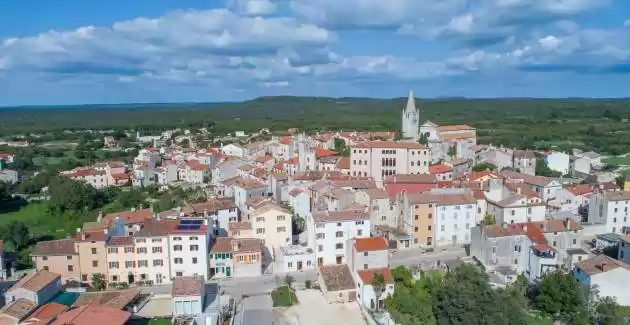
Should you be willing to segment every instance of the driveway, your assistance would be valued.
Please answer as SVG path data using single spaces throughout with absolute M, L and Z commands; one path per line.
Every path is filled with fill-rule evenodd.
M 267 294 L 264 295 L 252 296 L 246 298 L 237 306 L 237 310 L 234 319 L 234 325 L 273 325 L 272 301 L 271 296 Z

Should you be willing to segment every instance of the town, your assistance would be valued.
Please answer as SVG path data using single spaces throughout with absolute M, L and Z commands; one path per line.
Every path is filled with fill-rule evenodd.
M 623 173 L 609 168 L 606 155 L 577 148 L 569 151 L 506 147 L 499 143 L 478 143 L 476 127 L 468 125 L 438 125 L 422 116 L 422 102 L 410 92 L 405 106 L 400 108 L 400 131 L 341 130 L 311 133 L 295 128 L 279 133 L 266 128 L 254 133 L 234 130 L 206 146 L 206 129 L 166 129 L 145 135 L 136 129 L 123 132 L 90 131 L 88 140 L 82 140 L 83 154 L 91 154 L 91 164 L 24 174 L 19 166 L 25 162 L 20 150 L 35 146 L 24 138 L 12 138 L 0 143 L 0 204 L 8 206 L 26 201 L 17 211 L 36 207 L 32 221 L 17 218 L 4 226 L 0 269 L 4 306 L 0 311 L 0 324 L 85 324 L 96 318 L 107 318 L 107 324 L 237 324 L 287 324 L 443 324 L 441 310 L 449 310 L 466 323 L 467 317 L 485 317 L 489 324 L 622 324 L 629 315 L 630 294 L 623 289 L 630 278 L 630 182 L 626 182 Z M 94 154 L 96 150 L 117 154 L 125 159 L 109 160 Z M 459 311 L 450 293 L 468 302 Z M 132 141 L 140 150 L 127 150 Z M 493 302 L 501 306 L 490 311 Z

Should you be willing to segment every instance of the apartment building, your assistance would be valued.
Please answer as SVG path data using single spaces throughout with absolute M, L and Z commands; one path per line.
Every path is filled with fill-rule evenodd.
M 167 223 L 169 244 L 168 250 L 171 275 L 175 277 L 186 276 L 202 276 L 208 280 L 208 249 L 211 238 L 207 224 L 207 220 L 194 220 L 180 219 L 175 221 L 170 221 Z
M 292 215 L 290 211 L 273 202 L 267 202 L 251 212 L 249 216 L 254 237 L 263 240 L 265 250 L 264 257 L 275 257 L 278 253 L 279 248 L 283 246 L 291 245 L 292 241 Z
M 382 237 L 373 237 L 369 238 L 353 238 L 348 246 L 348 267 L 357 285 L 357 300 L 367 308 L 373 309 L 377 307 L 384 308 L 384 300 L 389 296 L 394 294 L 394 282 L 393 277 L 389 268 L 389 256 L 388 245 L 386 239 Z M 385 281 L 385 287 L 382 293 L 377 297 L 372 284 L 373 279 L 375 275 L 382 275 Z
M 370 236 L 370 214 L 362 209 L 351 209 L 353 210 L 329 211 L 323 211 L 313 212 L 307 219 L 308 237 L 309 243 L 315 243 L 316 265 L 347 264 L 347 251 L 346 246 L 351 238 L 361 238 Z
M 412 225 L 413 229 L 412 236 L 413 238 L 412 247 L 417 247 L 432 248 L 435 244 L 435 204 L 430 197 L 423 193 L 416 193 L 408 196 L 408 202 L 412 217 Z
M 435 246 L 462 245 L 470 243 L 470 229 L 476 225 L 478 221 L 476 219 L 477 201 L 472 195 L 455 193 L 451 194 L 443 193 L 445 194 L 428 194 L 423 197 L 418 197 L 417 202 L 421 203 L 430 204 L 434 209 L 433 214 L 435 222 L 434 226 Z M 429 220 L 429 215 L 426 214 L 425 223 Z
M 143 223 L 142 228 L 133 235 L 134 245 L 137 258 L 147 262 L 142 265 L 148 265 L 148 267 L 143 266 L 135 279 L 143 280 L 142 274 L 146 274 L 145 281 L 151 281 L 156 284 L 169 283 L 175 275 L 171 272 L 170 263 L 171 259 L 169 254 L 170 250 L 168 230 L 169 230 L 168 223 L 172 221 L 165 221 L 151 220 Z M 141 264 L 137 263 L 138 267 Z
M 583 239 L 582 230 L 578 223 L 570 220 L 545 220 L 547 221 L 474 227 L 472 231 L 471 254 L 487 267 L 492 269 L 509 268 L 519 273 L 523 273 L 532 280 L 539 279 L 546 273 L 572 264 L 573 250 L 581 249 Z
M 42 270 L 49 271 L 53 273 L 60 274 L 62 283 L 66 283 L 70 281 L 77 282 L 81 282 L 81 275 L 79 261 L 79 256 L 75 246 L 75 239 L 61 239 L 63 240 L 41 241 L 36 244 L 31 255 L 37 270 Z
M 546 205 L 541 196 L 525 183 L 505 183 L 503 179 L 490 179 L 487 184 L 488 189 L 485 193 L 487 204 L 487 213 L 495 217 L 496 224 L 507 223 L 520 223 L 534 221 L 543 221 L 546 216 Z
M 77 252 L 79 259 L 79 267 L 81 274 L 81 282 L 87 283 L 91 283 L 92 279 L 96 274 L 101 275 L 106 277 L 108 273 L 106 243 L 110 236 L 107 229 L 102 230 L 92 231 L 83 231 L 76 234 L 75 241 L 75 251 Z
M 107 277 L 106 281 L 111 285 L 113 284 L 124 283 L 133 284 L 140 281 L 141 279 L 136 279 L 137 276 L 136 271 L 140 265 L 144 266 L 142 262 L 137 261 L 133 237 L 127 236 L 113 236 L 106 242 L 107 256 Z M 142 281 L 146 281 L 146 273 L 143 277 Z
M 630 200 L 630 191 L 606 191 L 596 190 L 589 198 L 589 204 L 588 223 L 605 224 L 606 232 L 624 234 L 630 230 L 630 222 L 628 219 Z
M 416 142 L 367 141 L 353 145 L 350 149 L 350 172 L 352 176 L 363 177 L 371 177 L 380 185 L 386 176 L 397 174 L 424 174 L 428 173 L 431 154 L 428 148 Z

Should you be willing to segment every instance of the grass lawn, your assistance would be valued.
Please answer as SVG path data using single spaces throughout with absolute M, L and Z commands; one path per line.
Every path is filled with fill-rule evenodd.
M 553 320 L 534 314 L 527 313 L 526 316 L 526 323 L 529 325 L 553 325 Z
M 622 157 L 624 156 L 617 156 L 615 157 L 611 157 L 603 160 L 603 162 L 608 164 L 616 166 L 621 165 L 630 165 L 630 156 Z
M 271 295 L 273 302 L 273 307 L 288 307 L 298 303 L 297 298 L 292 290 L 287 286 L 281 286 L 272 291 Z
M 0 227 L 5 225 L 14 220 L 20 221 L 25 223 L 29 229 L 33 238 L 50 237 L 57 239 L 65 238 L 69 235 L 74 234 L 76 228 L 82 226 L 83 221 L 93 221 L 91 217 L 83 214 L 77 216 L 69 214 L 52 215 L 48 210 L 46 203 L 30 203 L 17 211 L 5 213 L 0 213 Z

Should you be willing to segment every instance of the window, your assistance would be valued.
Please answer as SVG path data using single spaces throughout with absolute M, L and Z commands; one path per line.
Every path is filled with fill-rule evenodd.
M 340 227 L 342 226 L 342 223 L 337 223 L 337 226 Z
M 244 260 L 244 256 L 243 255 L 239 255 L 238 259 L 239 259 L 240 262 L 243 262 Z
M 492 247 L 492 252 L 495 253 L 496 253 L 496 247 Z
M 577 244 L 577 239 L 573 239 L 573 243 L 574 245 Z
M 283 215 L 278 215 L 277 217 L 277 221 L 285 221 L 285 216 Z
M 428 215 L 428 219 L 432 219 L 432 213 L 429 213 Z
M 95 248 L 91 248 L 91 253 L 93 254 L 97 254 L 97 249 Z
M 265 233 L 265 229 L 263 228 L 257 228 L 256 231 L 257 234 L 263 234 Z
M 515 214 L 515 210 L 511 210 L 511 215 L 514 216 Z
M 174 264 L 183 264 L 183 259 L 181 258 L 174 258 Z
M 148 267 L 148 261 L 146 260 L 139 260 L 138 263 L 138 267 Z
M 251 256 L 251 260 L 254 261 L 258 260 L 257 259 L 257 255 L 256 254 L 252 254 Z
M 133 266 L 133 261 L 125 261 L 125 268 L 132 268 Z
M 162 242 L 162 239 L 160 238 L 155 238 L 151 240 L 153 241 L 151 242 L 155 243 Z
M 138 238 L 140 239 L 136 239 L 136 243 L 145 243 L 146 241 L 146 239 L 142 238 Z
M 73 265 L 69 265 L 68 264 L 67 269 L 69 272 L 73 272 L 74 268 L 73 270 Z
M 68 260 L 72 260 L 72 256 L 68 255 L 70 256 L 66 256 L 67 261 Z
M 414 227 L 414 232 L 418 232 L 419 228 L 418 227 Z
M 277 227 L 277 232 L 286 232 L 286 227 Z
M 316 239 L 325 239 L 325 234 L 323 233 L 317 233 L 316 235 Z
M 147 252 L 147 248 L 145 247 L 141 247 L 137 248 L 137 253 L 140 254 L 146 254 Z
M 445 226 L 443 225 L 441 225 L 441 231 L 445 231 Z
M 338 238 L 343 237 L 343 232 L 341 231 L 337 231 L 336 233 L 336 237 Z
M 43 256 L 42 259 L 43 261 L 47 261 L 48 259 L 48 257 L 47 256 Z
M 117 262 L 109 262 L 109 268 L 111 269 L 115 269 L 119 268 L 119 263 Z
M 152 253 L 162 253 L 162 247 L 152 247 Z
M 466 223 L 466 229 L 470 229 L 470 224 L 468 223 Z
M 518 259 L 514 259 L 514 264 L 518 264 Z
M 335 245 L 336 249 L 343 249 L 343 243 L 338 243 Z
M 264 222 L 264 217 L 257 217 L 256 220 L 256 222 Z
M 173 251 L 182 251 L 182 245 L 174 245 L 173 249 L 175 250 Z
M 199 245 L 190 245 L 190 251 L 198 251 L 199 249 Z
M 156 266 L 163 266 L 163 260 L 159 259 L 155 259 L 157 260 L 153 260 L 153 264 L 154 268 Z
M 556 245 L 556 241 L 553 241 L 552 246 L 555 247 Z
M 287 264 L 288 268 L 292 268 L 292 262 L 288 262 Z
M 124 253 L 132 253 L 134 252 L 134 248 L 132 247 L 125 247 L 124 249 Z
M 386 220 L 386 216 L 382 216 L 382 221 L 385 221 Z
M 108 248 L 108 253 L 111 254 L 117 254 L 118 252 L 118 248 Z
M 183 272 L 176 272 L 176 276 L 179 277 L 183 276 Z
M 428 227 L 428 231 L 431 231 L 432 230 L 432 226 L 430 224 Z
M 198 258 L 197 257 L 193 257 L 192 259 L 192 263 L 195 264 L 197 264 L 198 260 Z
M 173 237 L 173 240 L 176 241 L 180 241 L 183 239 L 180 237 Z
M 92 261 L 93 268 L 94 267 L 98 267 L 98 261 Z
M 357 236 L 362 236 L 362 229 L 358 229 L 357 232 Z
M 81 277 L 83 282 L 86 282 L 88 280 L 88 276 L 85 274 L 84 273 Z
M 43 268 L 45 271 L 49 271 L 49 267 L 48 266 L 44 266 Z
M 323 245 L 318 245 L 318 251 L 321 252 L 323 251 Z

